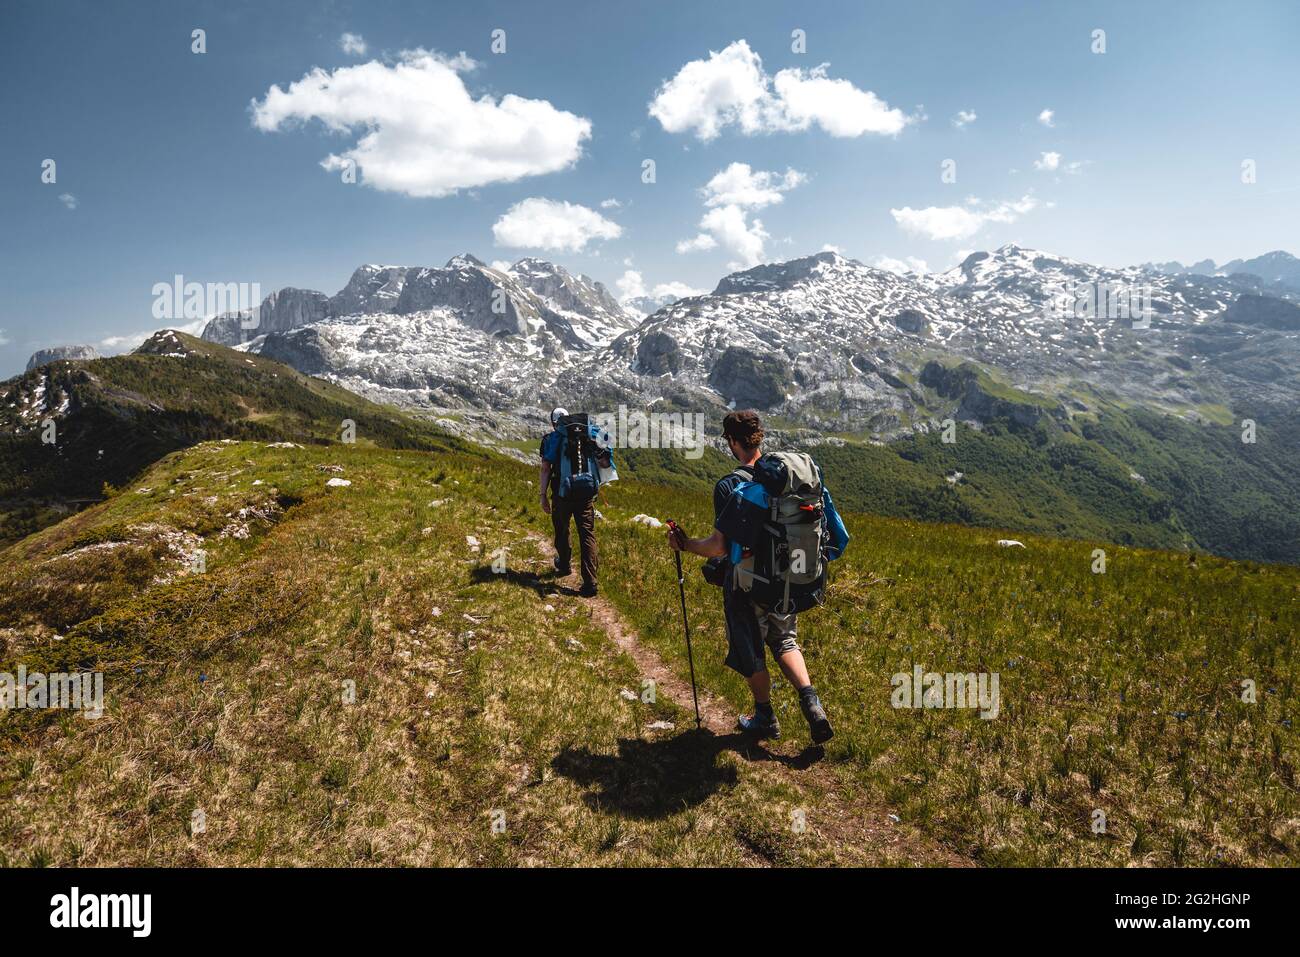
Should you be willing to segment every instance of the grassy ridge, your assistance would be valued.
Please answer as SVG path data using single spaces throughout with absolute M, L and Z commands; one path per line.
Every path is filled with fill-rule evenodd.
M 1294 707 L 1300 570 L 1109 547 L 1106 574 L 1092 573 L 1092 543 L 1028 538 L 1025 552 L 995 549 L 991 532 L 862 516 L 849 518 L 855 541 L 835 572 L 831 603 L 801 619 L 801 641 L 839 731 L 811 785 L 776 761 L 750 761 L 735 742 L 699 746 L 676 705 L 636 701 L 640 677 L 573 597 L 555 591 L 531 536 L 548 525 L 535 507 L 534 470 L 500 458 L 335 445 L 290 449 L 250 443 L 209 443 L 169 457 L 117 496 L 0 554 L 1 669 L 103 667 L 109 694 L 104 720 L 30 711 L 0 716 L 0 854 L 7 863 L 179 864 L 902 863 L 925 859 L 926 839 L 987 864 L 1264 864 L 1297 862 Z M 647 642 L 685 676 L 675 577 L 660 534 L 629 521 L 639 510 L 678 518 L 700 533 L 709 523 L 706 495 L 626 480 L 608 488 L 600 527 L 604 587 Z M 899 711 L 890 706 L 890 677 L 917 664 L 935 671 L 999 671 L 1002 713 L 989 722 L 968 711 Z M 689 597 L 700 683 L 740 709 L 748 704 L 742 681 L 726 670 L 718 594 L 690 570 Z M 854 813 L 884 822 L 883 804 L 917 840 L 883 848 L 841 830 Z M 776 701 L 789 738 L 776 751 L 793 760 L 807 742 L 792 694 L 780 687 Z M 203 539 L 208 571 L 183 573 L 188 534 Z M 1256 681 L 1258 704 L 1240 701 L 1241 679 Z M 791 809 L 807 810 L 810 831 L 791 830 Z M 488 567 L 498 546 L 506 548 L 507 574 Z M 206 834 L 188 832 L 195 809 L 206 814 Z M 1109 819 L 1104 836 L 1089 829 L 1097 808 Z M 355 681 L 357 704 L 342 703 L 343 681 Z M 490 829 L 495 810 L 505 813 L 505 834 Z
M 98 500 L 105 483 L 115 486 L 131 480 L 164 455 L 210 439 L 288 440 L 306 444 L 338 441 L 345 419 L 356 423 L 357 442 L 393 448 L 466 449 L 470 447 L 417 419 L 370 402 L 330 383 L 301 374 L 285 365 L 172 332 L 156 348 L 184 350 L 188 355 L 131 354 L 86 362 L 61 362 L 38 368 L 8 381 L 0 398 L 0 544 L 6 544 L 49 524 L 87 501 Z M 45 444 L 36 422 L 18 414 L 26 399 L 37 391 L 68 409 L 57 418 L 57 443 Z
M 792 832 L 789 808 L 811 804 L 802 786 L 730 740 L 682 736 L 686 716 L 670 701 L 642 702 L 639 676 L 576 597 L 557 591 L 531 534 L 546 524 L 535 508 L 532 469 L 498 458 L 332 445 L 290 449 L 247 443 L 207 443 L 165 459 L 122 493 L 0 554 L 0 671 L 103 669 L 106 716 L 96 722 L 65 712 L 25 711 L 0 714 L 0 865 L 607 865 L 894 864 L 908 857 L 843 834 L 842 814 L 809 807 L 810 831 Z M 207 571 L 188 573 L 182 552 L 201 536 Z M 505 575 L 489 568 L 496 549 L 507 548 Z M 194 813 L 202 812 L 206 830 L 193 834 Z

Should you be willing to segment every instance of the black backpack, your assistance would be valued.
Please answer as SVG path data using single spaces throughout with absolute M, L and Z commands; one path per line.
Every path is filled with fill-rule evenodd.
M 561 437 L 558 490 L 558 497 L 567 504 L 580 505 L 590 500 L 596 495 L 600 482 L 599 470 L 601 462 L 608 460 L 608 454 L 592 440 L 589 418 L 586 413 L 576 413 L 562 417 L 554 427 Z

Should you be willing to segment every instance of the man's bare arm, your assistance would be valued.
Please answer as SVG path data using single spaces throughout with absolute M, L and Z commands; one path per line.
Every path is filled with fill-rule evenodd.
M 549 514 L 551 509 L 548 497 L 551 469 L 551 463 L 545 461 L 540 465 L 539 476 L 539 481 L 540 503 L 543 511 Z
M 667 535 L 670 546 L 676 549 L 689 552 L 707 558 L 720 557 L 726 554 L 726 541 L 721 532 L 716 529 L 706 538 L 690 538 L 683 536 L 679 539 L 670 528 Z

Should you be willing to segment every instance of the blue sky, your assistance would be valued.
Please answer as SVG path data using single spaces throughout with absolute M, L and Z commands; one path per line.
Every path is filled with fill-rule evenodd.
M 152 328 L 153 285 L 179 274 L 194 282 L 259 282 L 263 292 L 289 285 L 335 292 L 361 262 L 435 266 L 466 250 L 489 262 L 538 254 L 626 291 L 674 283 L 709 290 L 730 267 L 809 254 L 830 245 L 861 261 L 922 261 L 930 270 L 951 267 L 962 252 L 1013 241 L 1104 264 L 1247 257 L 1280 247 L 1295 252 L 1300 208 L 1300 4 L 1286 2 L 1068 3 L 462 2 L 5 2 L 0 7 L 0 376 L 18 372 L 33 349 L 58 343 L 126 344 Z M 321 164 L 328 157 L 355 157 L 358 183 Z M 206 30 L 206 53 L 191 53 L 193 29 Z M 56 183 L 40 181 L 44 159 L 56 160 Z M 1255 160 L 1256 183 L 1242 183 L 1242 161 Z M 656 182 L 642 183 L 643 160 L 654 159 Z M 1091 52 L 1095 29 L 1105 30 L 1105 54 Z M 806 32 L 806 53 L 792 51 L 794 29 Z M 505 30 L 505 53 L 491 50 L 494 29 Z M 956 161 L 956 182 L 943 182 L 943 161 Z M 316 67 L 324 79 L 293 87 Z M 441 117 L 444 93 L 460 103 Z

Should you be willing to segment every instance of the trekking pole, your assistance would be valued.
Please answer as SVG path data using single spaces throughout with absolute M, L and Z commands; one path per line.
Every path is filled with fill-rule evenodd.
M 693 700 L 698 731 L 702 725 L 700 714 L 693 661 L 693 654 L 685 598 L 683 569 L 680 550 L 674 548 L 674 553 L 684 626 L 690 672 Z M 683 537 L 683 533 L 673 520 L 668 520 L 667 524 L 670 529 L 679 540 Z

